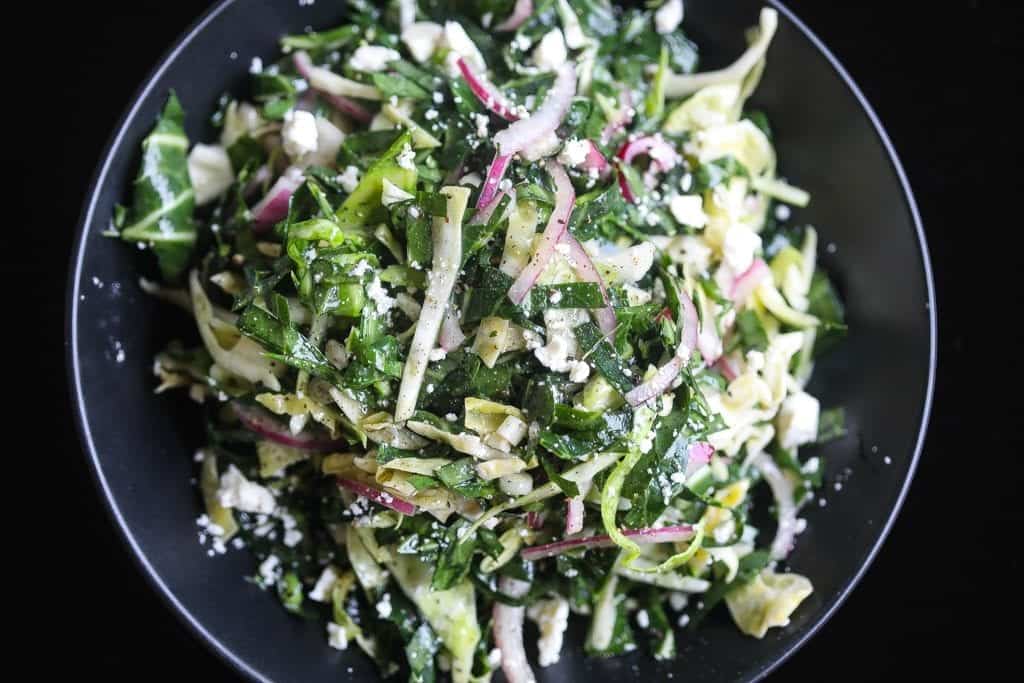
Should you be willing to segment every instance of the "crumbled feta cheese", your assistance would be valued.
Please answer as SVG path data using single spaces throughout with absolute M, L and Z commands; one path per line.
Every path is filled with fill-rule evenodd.
M 723 246 L 723 259 L 735 273 L 742 273 L 748 269 L 753 262 L 756 252 L 761 246 L 761 239 L 759 235 L 747 227 L 739 224 L 732 226 L 725 235 Z
M 444 97 L 443 93 L 439 91 L 435 91 L 432 96 L 432 99 L 435 104 L 442 104 L 444 101 Z
M 459 22 L 449 21 L 444 24 L 444 30 L 440 42 L 442 47 L 447 47 L 450 51 L 446 59 L 446 63 L 449 75 L 453 77 L 458 76 L 460 72 L 456 63 L 458 58 L 462 57 L 469 65 L 479 72 L 486 71 L 486 63 L 482 55 Z
M 424 118 L 428 121 L 432 121 L 438 118 L 439 114 L 437 110 L 433 108 L 427 110 L 424 114 Z
M 637 612 L 636 619 L 637 624 L 640 628 L 645 629 L 650 626 L 650 619 L 648 614 L 646 610 L 642 609 Z
M 675 195 L 670 202 L 670 210 L 675 220 L 681 224 L 697 228 L 701 228 L 705 227 L 708 221 L 708 217 L 703 208 L 703 198 L 699 195 Z
M 330 621 L 327 625 L 328 643 L 330 647 L 340 650 L 346 650 L 348 645 L 348 639 L 344 628 Z
M 520 33 L 517 37 L 513 39 L 513 44 L 520 52 L 526 52 L 532 46 L 532 39 L 524 33 Z
M 384 593 L 380 601 L 376 605 L 376 609 L 378 616 L 382 619 L 387 619 L 392 614 L 392 606 L 390 597 L 390 593 Z
M 502 657 L 501 650 L 498 648 L 493 648 L 488 654 L 487 660 L 489 666 L 492 670 L 496 670 L 500 666 Z
M 565 142 L 565 143 L 558 157 L 559 162 L 570 167 L 577 167 L 585 162 L 590 151 L 591 145 L 588 140 L 581 140 L 577 138 L 573 138 Z
M 367 297 L 374 302 L 376 310 L 379 315 L 384 315 L 396 305 L 396 300 L 388 295 L 379 278 L 376 276 L 366 288 Z
M 568 624 L 569 606 L 567 600 L 559 595 L 555 597 L 538 601 L 527 610 L 528 616 L 537 623 L 540 631 L 540 637 L 538 641 L 538 664 L 542 667 L 547 667 L 559 661 L 565 632 Z
M 420 63 L 426 62 L 433 54 L 444 31 L 441 25 L 431 22 L 415 22 L 406 27 L 401 34 L 401 39 L 415 60 Z
M 302 541 L 303 535 L 298 529 L 289 529 L 285 531 L 283 539 L 284 546 L 293 547 Z
M 756 350 L 751 350 L 746 355 L 747 368 L 756 372 L 765 368 L 765 356 L 763 352 Z
M 571 370 L 573 361 L 577 353 L 578 347 L 573 329 L 586 320 L 586 309 L 548 309 L 544 314 L 547 336 L 547 342 L 544 346 L 534 349 L 534 354 L 539 361 L 551 370 L 557 372 L 567 372 Z M 527 346 L 530 347 L 530 339 L 527 337 Z
M 263 63 L 261 58 L 255 55 L 250 62 L 249 73 L 252 74 L 259 74 L 263 69 Z
M 397 157 L 396 162 L 399 167 L 410 171 L 415 170 L 415 153 L 410 145 L 407 143 Z
M 240 470 L 233 465 L 229 465 L 227 471 L 221 476 L 217 496 L 218 501 L 224 508 L 233 508 L 244 512 L 270 514 L 276 509 L 276 501 L 270 490 L 256 483 L 247 480 Z
M 554 71 L 563 65 L 568 57 L 567 49 L 562 31 L 556 28 L 544 35 L 532 54 L 533 60 L 537 67 L 546 71 Z
M 671 608 L 676 611 L 682 611 L 688 604 L 689 598 L 687 594 L 680 592 L 672 592 L 669 596 L 669 603 Z
M 338 578 L 338 575 L 332 566 L 328 565 L 322 572 L 315 585 L 308 595 L 311 600 L 318 602 L 326 602 L 330 600 L 330 592 Z
M 374 45 L 360 45 L 354 52 L 349 61 L 349 65 L 353 70 L 370 73 L 380 72 L 386 69 L 389 62 L 400 59 L 400 53 L 390 48 Z
M 343 173 L 338 175 L 335 179 L 347 193 L 351 194 L 359 184 L 360 180 L 360 171 L 358 167 L 350 165 L 345 168 Z
M 791 209 L 788 205 L 782 204 L 778 204 L 775 209 L 775 216 L 777 220 L 783 222 L 788 220 L 791 216 Z
M 670 33 L 676 30 L 682 21 L 684 16 L 684 8 L 682 0 L 667 0 L 655 13 L 654 17 L 656 30 L 659 34 L 665 34 Z
M 189 177 L 194 191 L 196 204 L 201 206 L 215 199 L 225 192 L 234 182 L 234 173 L 230 159 L 223 146 L 217 145 L 196 144 L 188 155 L 187 164 Z
M 268 587 L 274 585 L 280 575 L 280 559 L 275 555 L 271 554 L 259 565 L 258 569 L 259 577 L 264 587 Z
M 590 374 L 590 366 L 584 361 L 574 361 L 569 372 L 569 377 L 570 381 L 579 383 L 586 382 Z
M 817 437 L 820 408 L 819 400 L 805 392 L 798 392 L 787 397 L 782 403 L 776 418 L 776 425 L 778 432 L 779 443 L 782 448 L 789 449 L 814 441 Z
M 360 259 L 349 271 L 348 275 L 355 277 L 360 277 L 372 271 L 373 269 L 372 265 L 365 259 Z
M 563 297 L 562 292 L 558 290 L 556 290 L 550 295 L 549 300 L 551 304 L 556 304 L 560 303 Z
M 318 130 L 314 115 L 308 111 L 296 110 L 290 110 L 285 114 L 283 126 L 281 132 L 283 147 L 287 155 L 293 160 L 297 160 L 306 154 L 318 150 Z
M 482 114 L 474 114 L 474 122 L 476 126 L 476 135 L 480 138 L 486 138 L 488 135 L 488 128 L 489 120 L 487 116 Z
M 387 178 L 383 178 L 382 186 L 381 201 L 383 206 L 388 207 L 393 204 L 413 199 L 415 196 L 398 187 Z
M 428 355 L 429 362 L 437 362 L 444 359 L 446 356 L 446 351 L 439 347 L 438 347 L 431 350 Z

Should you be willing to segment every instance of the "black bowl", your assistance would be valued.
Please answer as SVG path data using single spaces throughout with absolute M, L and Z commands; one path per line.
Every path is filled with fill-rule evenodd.
M 783 172 L 813 193 L 813 204 L 794 218 L 819 227 L 825 267 L 835 276 L 848 307 L 850 334 L 845 344 L 819 363 L 811 388 L 826 406 L 846 406 L 851 436 L 823 448 L 829 477 L 824 504 L 804 511 L 809 523 L 789 564 L 813 580 L 816 591 L 795 614 L 790 625 L 759 641 L 742 636 L 723 613 L 709 620 L 695 636 L 683 635 L 680 658 L 659 664 L 641 653 L 602 662 L 582 656 L 578 624 L 557 666 L 538 671 L 542 680 L 665 680 L 671 671 L 690 681 L 754 680 L 769 672 L 819 628 L 863 575 L 890 527 L 908 487 L 920 451 L 930 405 L 935 361 L 935 308 L 928 257 L 917 211 L 898 159 L 871 108 L 834 57 L 791 13 L 774 1 L 783 16 L 755 102 L 773 121 Z M 251 679 L 281 681 L 375 680 L 373 666 L 354 648 L 344 654 L 327 648 L 323 628 L 286 616 L 275 599 L 241 578 L 254 572 L 254 561 L 242 551 L 211 559 L 197 542 L 194 520 L 202 508 L 189 479 L 194 475 L 191 452 L 202 443 L 197 410 L 182 395 L 153 396 L 152 357 L 171 338 L 195 339 L 195 330 L 184 316 L 140 293 L 136 282 L 140 259 L 133 249 L 102 236 L 116 203 L 125 199 L 138 161 L 140 142 L 152 124 L 169 88 L 175 89 L 188 110 L 187 129 L 193 141 L 212 138 L 206 118 L 223 90 L 241 85 L 250 58 L 274 56 L 280 34 L 335 25 L 341 12 L 331 3 L 224 0 L 188 31 L 148 78 L 122 120 L 102 160 L 88 196 L 73 257 L 68 306 L 69 365 L 80 434 L 99 487 L 114 520 L 146 576 L 171 607 L 203 641 Z M 726 64 L 743 49 L 743 29 L 755 23 L 761 1 L 688 0 L 686 27 L 702 49 L 705 67 Z M 841 492 L 831 484 L 836 476 L 843 480 Z

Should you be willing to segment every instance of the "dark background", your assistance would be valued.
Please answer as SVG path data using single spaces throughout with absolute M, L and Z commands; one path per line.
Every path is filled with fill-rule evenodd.
M 1019 397 L 1012 391 L 1021 374 L 1021 335 L 1018 330 L 1021 270 L 1015 237 L 1022 228 L 1020 66 L 1024 61 L 1024 3 L 969 0 L 942 2 L 791 0 L 788 4 L 837 55 L 875 108 L 901 156 L 921 208 L 935 270 L 939 321 L 939 374 L 931 427 L 921 464 L 904 509 L 871 570 L 840 611 L 772 680 L 927 680 L 966 671 L 979 680 L 1013 649 L 1020 633 L 1022 516 L 1017 498 L 1021 452 Z M 54 557 L 32 554 L 9 591 L 31 593 L 30 613 L 47 621 L 39 636 L 52 655 L 73 664 L 78 674 L 126 681 L 157 669 L 162 676 L 233 681 L 234 674 L 187 633 L 144 582 L 103 511 L 79 450 L 67 401 L 63 341 L 66 264 L 85 190 L 101 151 L 136 87 L 170 44 L 209 4 L 200 0 L 139 2 L 97 3 L 71 10 L 56 3 L 20 7 L 43 15 L 6 26 L 17 88 L 7 91 L 6 159 L 18 190 L 5 227 L 2 271 L 18 288 L 7 295 L 9 321 L 37 341 L 26 346 L 20 334 L 10 363 L 30 370 L 29 395 L 41 394 L 29 411 L 46 419 L 45 432 L 33 431 L 30 452 L 7 452 L 34 470 L 30 480 L 57 488 L 32 496 L 32 529 L 23 513 L 17 524 Z M 52 610 L 38 602 L 56 600 Z

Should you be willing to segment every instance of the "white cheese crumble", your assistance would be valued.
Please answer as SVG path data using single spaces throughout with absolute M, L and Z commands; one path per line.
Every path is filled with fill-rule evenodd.
M 543 668 L 559 662 L 565 632 L 568 624 L 569 606 L 567 600 L 559 595 L 549 599 L 541 600 L 528 608 L 527 613 L 529 617 L 537 623 L 540 631 L 540 637 L 538 641 L 538 664 Z
M 252 74 L 259 74 L 263 69 L 263 63 L 261 58 L 255 55 L 250 62 L 249 73 Z
M 221 506 L 251 513 L 271 514 L 276 509 L 276 501 L 270 490 L 245 478 L 241 471 L 233 465 L 229 465 L 228 470 L 220 477 L 220 483 L 217 493 L 217 499 Z
M 340 650 L 346 650 L 348 645 L 348 639 L 344 628 L 330 621 L 327 625 L 328 643 L 330 647 Z
M 723 246 L 723 259 L 735 273 L 742 273 L 748 269 L 753 262 L 756 252 L 761 246 L 761 239 L 759 235 L 745 226 L 737 224 L 732 226 L 726 234 Z
M 335 180 L 347 193 L 351 194 L 356 188 L 360 181 L 360 171 L 358 167 L 349 164 L 344 170 L 344 172 L 336 176 Z
M 570 381 L 579 383 L 586 382 L 590 374 L 590 366 L 584 361 L 574 361 L 569 372 L 569 377 Z
M 439 347 L 438 347 L 431 350 L 428 355 L 429 362 L 437 362 L 444 359 L 446 356 L 446 351 Z
M 701 228 L 705 227 L 708 221 L 708 217 L 703 208 L 703 198 L 699 195 L 675 195 L 670 202 L 670 210 L 675 220 L 682 224 L 697 228 Z
M 258 569 L 259 577 L 264 587 L 268 587 L 274 585 L 280 575 L 280 559 L 275 555 L 271 554 L 259 565 Z
M 415 153 L 410 145 L 407 143 L 397 157 L 396 162 L 400 168 L 408 170 L 415 170 Z
M 646 610 L 642 609 L 637 612 L 636 619 L 637 624 L 640 628 L 647 629 L 650 625 L 650 619 L 648 614 Z
M 376 312 L 380 315 L 384 315 L 396 305 L 396 300 L 388 295 L 379 278 L 375 277 L 366 288 L 366 293 L 369 299 L 375 304 Z
M 318 602 L 327 602 L 330 598 L 330 592 L 338 578 L 337 574 L 332 566 L 328 565 L 322 572 L 313 588 L 307 596 L 312 600 Z
M 415 22 L 406 27 L 401 34 L 401 39 L 417 62 L 422 63 L 428 60 L 433 54 L 444 31 L 441 25 L 431 22 Z
M 281 132 L 283 147 L 289 158 L 296 160 L 308 153 L 316 151 L 318 147 L 318 129 L 314 115 L 308 111 L 296 110 L 290 110 L 285 114 L 283 126 Z
M 684 8 L 682 0 L 667 0 L 655 13 L 654 17 L 656 30 L 660 34 L 665 34 L 670 33 L 676 30 L 682 21 L 684 16 Z
M 558 161 L 567 166 L 572 167 L 577 167 L 585 162 L 590 150 L 590 145 L 589 141 L 575 138 L 566 141 L 558 157 Z
M 390 597 L 390 593 L 384 593 L 380 601 L 376 605 L 376 609 L 378 616 L 382 619 L 387 619 L 392 614 L 392 606 Z
M 476 135 L 480 138 L 486 138 L 488 135 L 488 128 L 489 120 L 487 116 L 482 114 L 474 114 L 474 122 L 476 126 Z
M 196 204 L 201 206 L 217 198 L 229 188 L 234 181 L 234 173 L 230 159 L 223 146 L 217 145 L 196 144 L 188 155 L 187 164 L 189 177 L 194 191 Z
M 776 420 L 776 425 L 778 432 L 779 443 L 782 448 L 789 449 L 814 441 L 817 437 L 820 406 L 818 399 L 803 391 L 791 395 L 782 402 Z
M 537 67 L 546 71 L 554 71 L 563 65 L 567 60 L 568 56 L 567 49 L 562 31 L 556 28 L 544 35 L 532 54 L 533 60 Z
M 400 59 L 400 53 L 390 48 L 374 45 L 361 45 L 354 52 L 349 61 L 349 66 L 354 70 L 369 73 L 375 73 L 385 70 L 389 62 Z

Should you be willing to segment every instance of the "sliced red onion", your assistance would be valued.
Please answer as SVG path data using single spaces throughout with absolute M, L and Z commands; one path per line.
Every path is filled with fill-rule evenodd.
M 443 321 L 439 336 L 439 346 L 446 352 L 452 351 L 461 345 L 465 341 L 466 337 L 461 328 L 458 318 L 457 311 L 453 303 L 449 302 L 448 308 Z
M 671 145 L 659 135 L 640 137 L 624 143 L 616 155 L 622 164 L 630 164 L 634 158 L 642 154 L 648 155 L 651 159 L 653 168 L 659 172 L 665 172 L 681 161 L 679 155 Z M 618 182 L 624 198 L 631 203 L 636 203 L 636 198 L 620 165 L 618 172 Z M 650 188 L 651 182 L 647 178 L 655 178 L 648 174 L 645 178 L 645 182 Z
M 716 362 L 722 353 L 723 347 L 721 340 L 712 323 L 710 326 L 702 326 L 698 339 L 698 347 L 704 360 L 706 366 L 711 366 Z
M 303 181 L 302 171 L 294 167 L 290 167 L 280 176 L 267 193 L 251 210 L 253 218 L 253 230 L 257 232 L 264 232 L 287 216 L 290 197 L 301 185 Z
M 576 78 L 575 67 L 572 62 L 567 62 L 557 69 L 555 80 L 540 108 L 528 118 L 518 120 L 496 134 L 493 139 L 501 155 L 512 155 L 554 133 L 560 124 L 576 92 Z
M 477 211 L 480 212 L 496 204 L 499 199 L 498 195 L 501 182 L 511 159 L 511 155 L 496 154 L 490 165 L 479 196 L 477 202 Z M 474 222 L 479 222 L 474 215 Z
M 344 448 L 348 443 L 344 440 L 331 439 L 308 432 L 292 433 L 287 424 L 277 419 L 267 410 L 258 406 L 244 404 L 236 401 L 231 403 L 231 409 L 245 428 L 273 442 L 287 446 L 318 452 L 328 452 Z
M 701 467 L 708 464 L 711 456 L 715 450 L 709 443 L 703 442 L 697 442 L 690 445 L 688 451 L 688 461 L 686 471 L 686 476 L 688 476 Z
M 546 544 L 524 548 L 521 552 L 523 559 L 533 561 L 555 556 L 571 550 L 612 547 L 616 545 L 608 535 L 602 534 L 584 538 L 566 539 Z M 623 534 L 638 544 L 647 544 L 677 542 L 688 540 L 693 536 L 693 528 L 689 525 L 679 525 L 657 528 L 631 529 L 624 529 Z
M 582 281 L 594 283 L 598 285 L 605 303 L 609 304 L 610 302 L 606 287 L 593 262 L 580 243 L 567 229 L 559 240 L 569 247 L 569 258 L 576 274 Z M 614 333 L 617 325 L 617 319 L 613 308 L 608 304 L 605 308 L 593 309 L 593 314 L 602 332 L 606 336 Z
M 730 382 L 736 379 L 739 373 L 729 358 L 722 356 L 715 362 L 714 367 L 719 370 L 724 377 Z
M 617 116 L 611 121 L 607 123 L 601 134 L 602 142 L 606 142 L 620 130 L 624 128 L 631 123 L 635 112 L 633 105 L 632 95 L 628 89 L 623 89 L 620 93 L 619 101 L 620 105 L 620 109 Z
M 585 514 L 585 509 L 582 498 L 578 497 L 566 497 L 566 516 L 564 534 L 568 536 L 582 532 Z
M 470 224 L 486 224 L 491 218 L 506 193 L 504 190 L 499 190 L 487 205 L 476 209 L 470 220 Z
M 370 111 L 356 102 L 344 96 L 317 89 L 316 92 L 327 102 L 338 111 L 362 123 L 369 123 L 373 116 Z M 293 62 L 299 74 L 309 82 L 312 90 L 313 75 L 316 68 L 307 52 L 299 51 L 293 55 Z
M 584 161 L 578 168 L 587 172 L 596 171 L 600 177 L 605 177 L 610 170 L 610 165 L 607 160 L 593 141 L 587 140 L 590 148 Z
M 500 32 L 509 32 L 517 30 L 530 16 L 533 12 L 534 8 L 532 0 L 517 0 L 510 15 L 500 23 L 495 26 L 494 30 Z
M 671 359 L 657 371 L 655 375 L 626 394 L 625 399 L 634 407 L 641 405 L 661 395 L 670 388 L 673 382 L 683 368 L 686 361 L 697 345 L 698 337 L 698 315 L 692 299 L 682 290 L 679 294 L 683 326 L 682 335 L 682 341 Z
M 796 517 L 797 509 L 794 499 L 794 486 L 792 482 L 779 468 L 771 457 L 765 453 L 760 453 L 753 462 L 771 489 L 776 502 L 777 524 L 777 532 L 770 549 L 771 556 L 775 559 L 784 559 L 793 548 L 798 526 Z
M 762 259 L 759 258 L 754 260 L 750 267 L 734 280 L 729 295 L 734 303 L 740 303 L 746 300 L 763 280 L 770 274 L 770 270 L 767 265 Z
M 343 96 L 324 92 L 318 91 L 321 97 L 336 110 L 358 122 L 366 124 L 371 122 L 373 115 L 369 110 L 353 100 Z
M 457 66 L 470 88 L 486 109 L 508 121 L 517 121 L 519 117 L 506 100 L 491 84 L 475 73 L 465 59 L 459 57 L 456 61 Z
M 508 683 L 535 683 L 536 679 L 527 660 L 523 639 L 523 628 L 525 617 L 525 607 L 515 607 L 496 601 L 493 610 L 493 622 L 495 643 L 501 652 L 501 666 Z M 504 575 L 499 580 L 498 587 L 501 592 L 512 598 L 522 598 L 529 590 L 530 584 Z
M 378 489 L 353 479 L 338 477 L 337 481 L 338 485 L 363 497 L 373 502 L 398 512 L 404 515 L 415 515 L 417 511 L 417 506 L 410 502 Z
M 536 530 L 543 528 L 544 522 L 544 514 L 540 512 L 531 512 L 526 513 L 526 523 L 529 528 Z
M 539 246 L 508 292 L 509 299 L 517 305 L 521 303 L 547 266 L 560 240 L 567 232 L 569 220 L 575 201 L 575 191 L 565 169 L 556 161 L 548 160 L 546 166 L 555 183 L 555 205 L 541 238 Z

